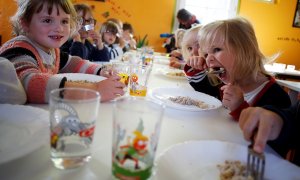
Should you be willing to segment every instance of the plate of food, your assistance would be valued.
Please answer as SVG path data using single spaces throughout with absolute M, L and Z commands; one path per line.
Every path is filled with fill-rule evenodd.
M 187 79 L 185 74 L 183 70 L 171 68 L 160 68 L 162 69 L 158 69 L 158 72 L 165 77 L 172 79 L 179 80 L 185 80 Z
M 85 80 L 91 82 L 98 82 L 103 80 L 107 78 L 105 77 L 91 74 L 75 73 L 60 73 L 62 74 L 57 74 L 54 76 L 65 77 L 69 80 L 76 81 L 83 80 L 83 81 Z
M 169 88 L 163 87 L 161 88 L 157 88 L 150 90 L 149 96 L 164 103 L 167 107 L 176 109 L 180 110 L 191 111 L 199 111 L 216 109 L 222 106 L 222 105 L 221 101 L 216 98 L 206 94 L 192 90 L 190 90 L 182 88 Z
M 185 74 L 183 70 L 177 69 L 172 69 L 168 68 L 170 69 L 163 69 L 162 72 L 163 75 L 169 78 L 175 79 L 179 80 L 177 79 L 182 79 L 186 80 L 187 79 Z
M 155 162 L 154 175 L 153 174 L 155 180 L 168 179 L 176 180 L 195 179 L 203 180 L 210 179 L 220 179 L 225 176 L 231 179 L 235 176 L 236 177 L 245 178 L 245 170 L 247 158 L 247 146 L 223 141 L 216 141 L 205 140 L 201 141 L 190 141 L 174 145 L 169 148 L 159 155 L 158 156 Z M 300 177 L 300 168 L 281 158 L 269 153 L 265 153 L 266 159 L 266 163 L 264 177 L 266 179 L 296 179 Z
M 0 111 L 1 115 L 0 122 L 0 164 L 4 163 L 23 156 L 32 152 L 40 147 L 49 143 L 49 112 L 45 110 L 31 106 L 19 105 L 4 104 L 0 104 Z

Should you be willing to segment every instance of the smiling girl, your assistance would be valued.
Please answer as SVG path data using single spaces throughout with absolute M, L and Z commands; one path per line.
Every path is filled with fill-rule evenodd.
M 112 76 L 105 80 L 95 83 L 80 81 L 68 81 L 66 77 L 57 76 L 56 73 L 83 73 L 100 75 L 101 71 L 101 66 L 82 59 L 79 57 L 69 55 L 58 50 L 62 44 L 66 42 L 70 35 L 76 28 L 76 13 L 73 6 L 69 0 L 18 0 L 18 9 L 12 20 L 14 32 L 18 36 L 5 43 L 0 49 L 0 55 L 5 57 L 13 63 L 19 78 L 23 85 L 27 96 L 27 102 L 32 103 L 44 103 L 48 102 L 49 96 L 49 92 L 53 89 L 65 87 L 82 87 L 97 90 L 101 95 L 101 101 L 108 101 L 120 95 L 124 94 L 123 88 L 125 84 L 118 82 L 119 76 Z
M 196 91 L 205 92 L 222 100 L 223 105 L 231 111 L 230 113 L 235 120 L 238 120 L 241 110 L 247 107 L 252 106 L 274 105 L 275 106 L 281 108 L 289 107 L 291 103 L 288 95 L 276 82 L 274 78 L 267 74 L 264 68 L 263 63 L 266 59 L 259 49 L 258 44 L 253 27 L 249 21 L 243 18 L 233 18 L 235 19 L 222 20 L 213 22 L 206 25 L 201 28 L 198 34 L 198 41 L 200 46 L 199 53 L 201 58 L 193 59 L 189 59 L 185 68 L 185 71 L 189 78 L 190 83 Z M 208 84 L 207 71 L 211 69 L 219 72 L 216 76 L 224 83 L 218 86 L 214 86 L 215 89 L 220 90 L 220 93 L 216 91 L 204 91 L 208 88 L 212 88 L 212 85 Z

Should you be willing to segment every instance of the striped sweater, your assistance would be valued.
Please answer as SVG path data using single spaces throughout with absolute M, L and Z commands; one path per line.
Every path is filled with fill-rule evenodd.
M 0 49 L 0 56 L 6 57 L 8 59 L 13 63 L 16 70 L 18 76 L 26 92 L 27 98 L 27 103 L 47 103 L 49 99 L 49 94 L 51 90 L 61 87 L 63 77 L 55 75 L 61 73 L 75 73 L 98 74 L 101 69 L 101 65 L 95 64 L 76 56 L 71 56 L 67 54 L 62 52 L 58 49 L 52 49 L 50 53 L 44 51 L 35 43 L 25 36 L 21 35 L 10 40 L 5 43 Z

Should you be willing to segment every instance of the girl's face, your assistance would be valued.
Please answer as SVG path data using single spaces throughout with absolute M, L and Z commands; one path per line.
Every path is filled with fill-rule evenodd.
M 198 49 L 199 51 L 199 44 L 197 40 L 197 31 L 193 31 L 189 33 L 186 40 L 186 46 L 189 56 L 199 56 Z
M 70 33 L 70 14 L 66 14 L 60 6 L 56 8 L 55 4 L 50 15 L 48 13 L 48 9 L 47 5 L 44 5 L 42 10 L 38 13 L 33 14 L 31 21 L 31 22 L 27 23 L 23 23 L 23 27 L 26 33 L 26 36 L 38 44 L 44 51 L 49 52 L 50 49 L 54 48 L 58 48 L 63 44 L 66 42 L 69 37 Z M 58 10 L 59 12 L 56 11 Z
M 109 45 L 111 45 L 115 43 L 116 39 L 116 34 L 115 34 L 112 32 L 107 31 L 103 33 L 103 38 L 105 43 Z
M 223 81 L 225 84 L 233 82 L 233 78 L 229 75 L 231 75 L 233 71 L 234 62 L 234 58 L 233 54 L 231 54 L 229 49 L 225 47 L 225 44 L 217 43 L 215 43 L 210 47 L 206 49 L 205 47 L 205 52 L 202 52 L 203 55 L 209 68 L 211 68 L 215 70 L 219 70 L 220 68 L 224 68 L 225 71 L 222 73 L 218 74 L 219 79 Z
M 124 32 L 123 30 L 122 37 L 127 41 L 131 40 L 133 36 L 130 32 L 129 30 L 125 30 Z
M 82 22 L 82 27 L 86 25 L 93 24 L 94 26 L 95 21 L 91 13 L 87 12 L 86 13 L 84 17 L 83 15 L 83 11 L 79 11 L 81 12 L 77 12 L 78 16 L 82 17 L 83 23 Z M 88 31 L 83 31 L 85 30 L 81 29 L 78 31 L 80 35 L 82 40 L 87 39 L 88 37 Z

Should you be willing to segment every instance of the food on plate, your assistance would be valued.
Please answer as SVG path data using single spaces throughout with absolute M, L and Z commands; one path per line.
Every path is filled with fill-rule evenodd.
M 167 72 L 166 75 L 171 76 L 175 76 L 184 77 L 185 75 L 185 73 L 183 72 Z
M 239 161 L 232 161 L 226 160 L 224 164 L 218 164 L 217 166 L 220 171 L 220 179 L 223 180 L 252 180 L 254 179 L 250 176 L 246 176 L 246 166 L 244 165 Z
M 169 97 L 168 99 L 175 103 L 177 103 L 183 105 L 192 105 L 198 107 L 202 109 L 206 109 L 210 108 L 210 105 L 209 105 L 202 101 L 193 99 L 191 97 L 183 96 L 177 96 L 175 97 Z

